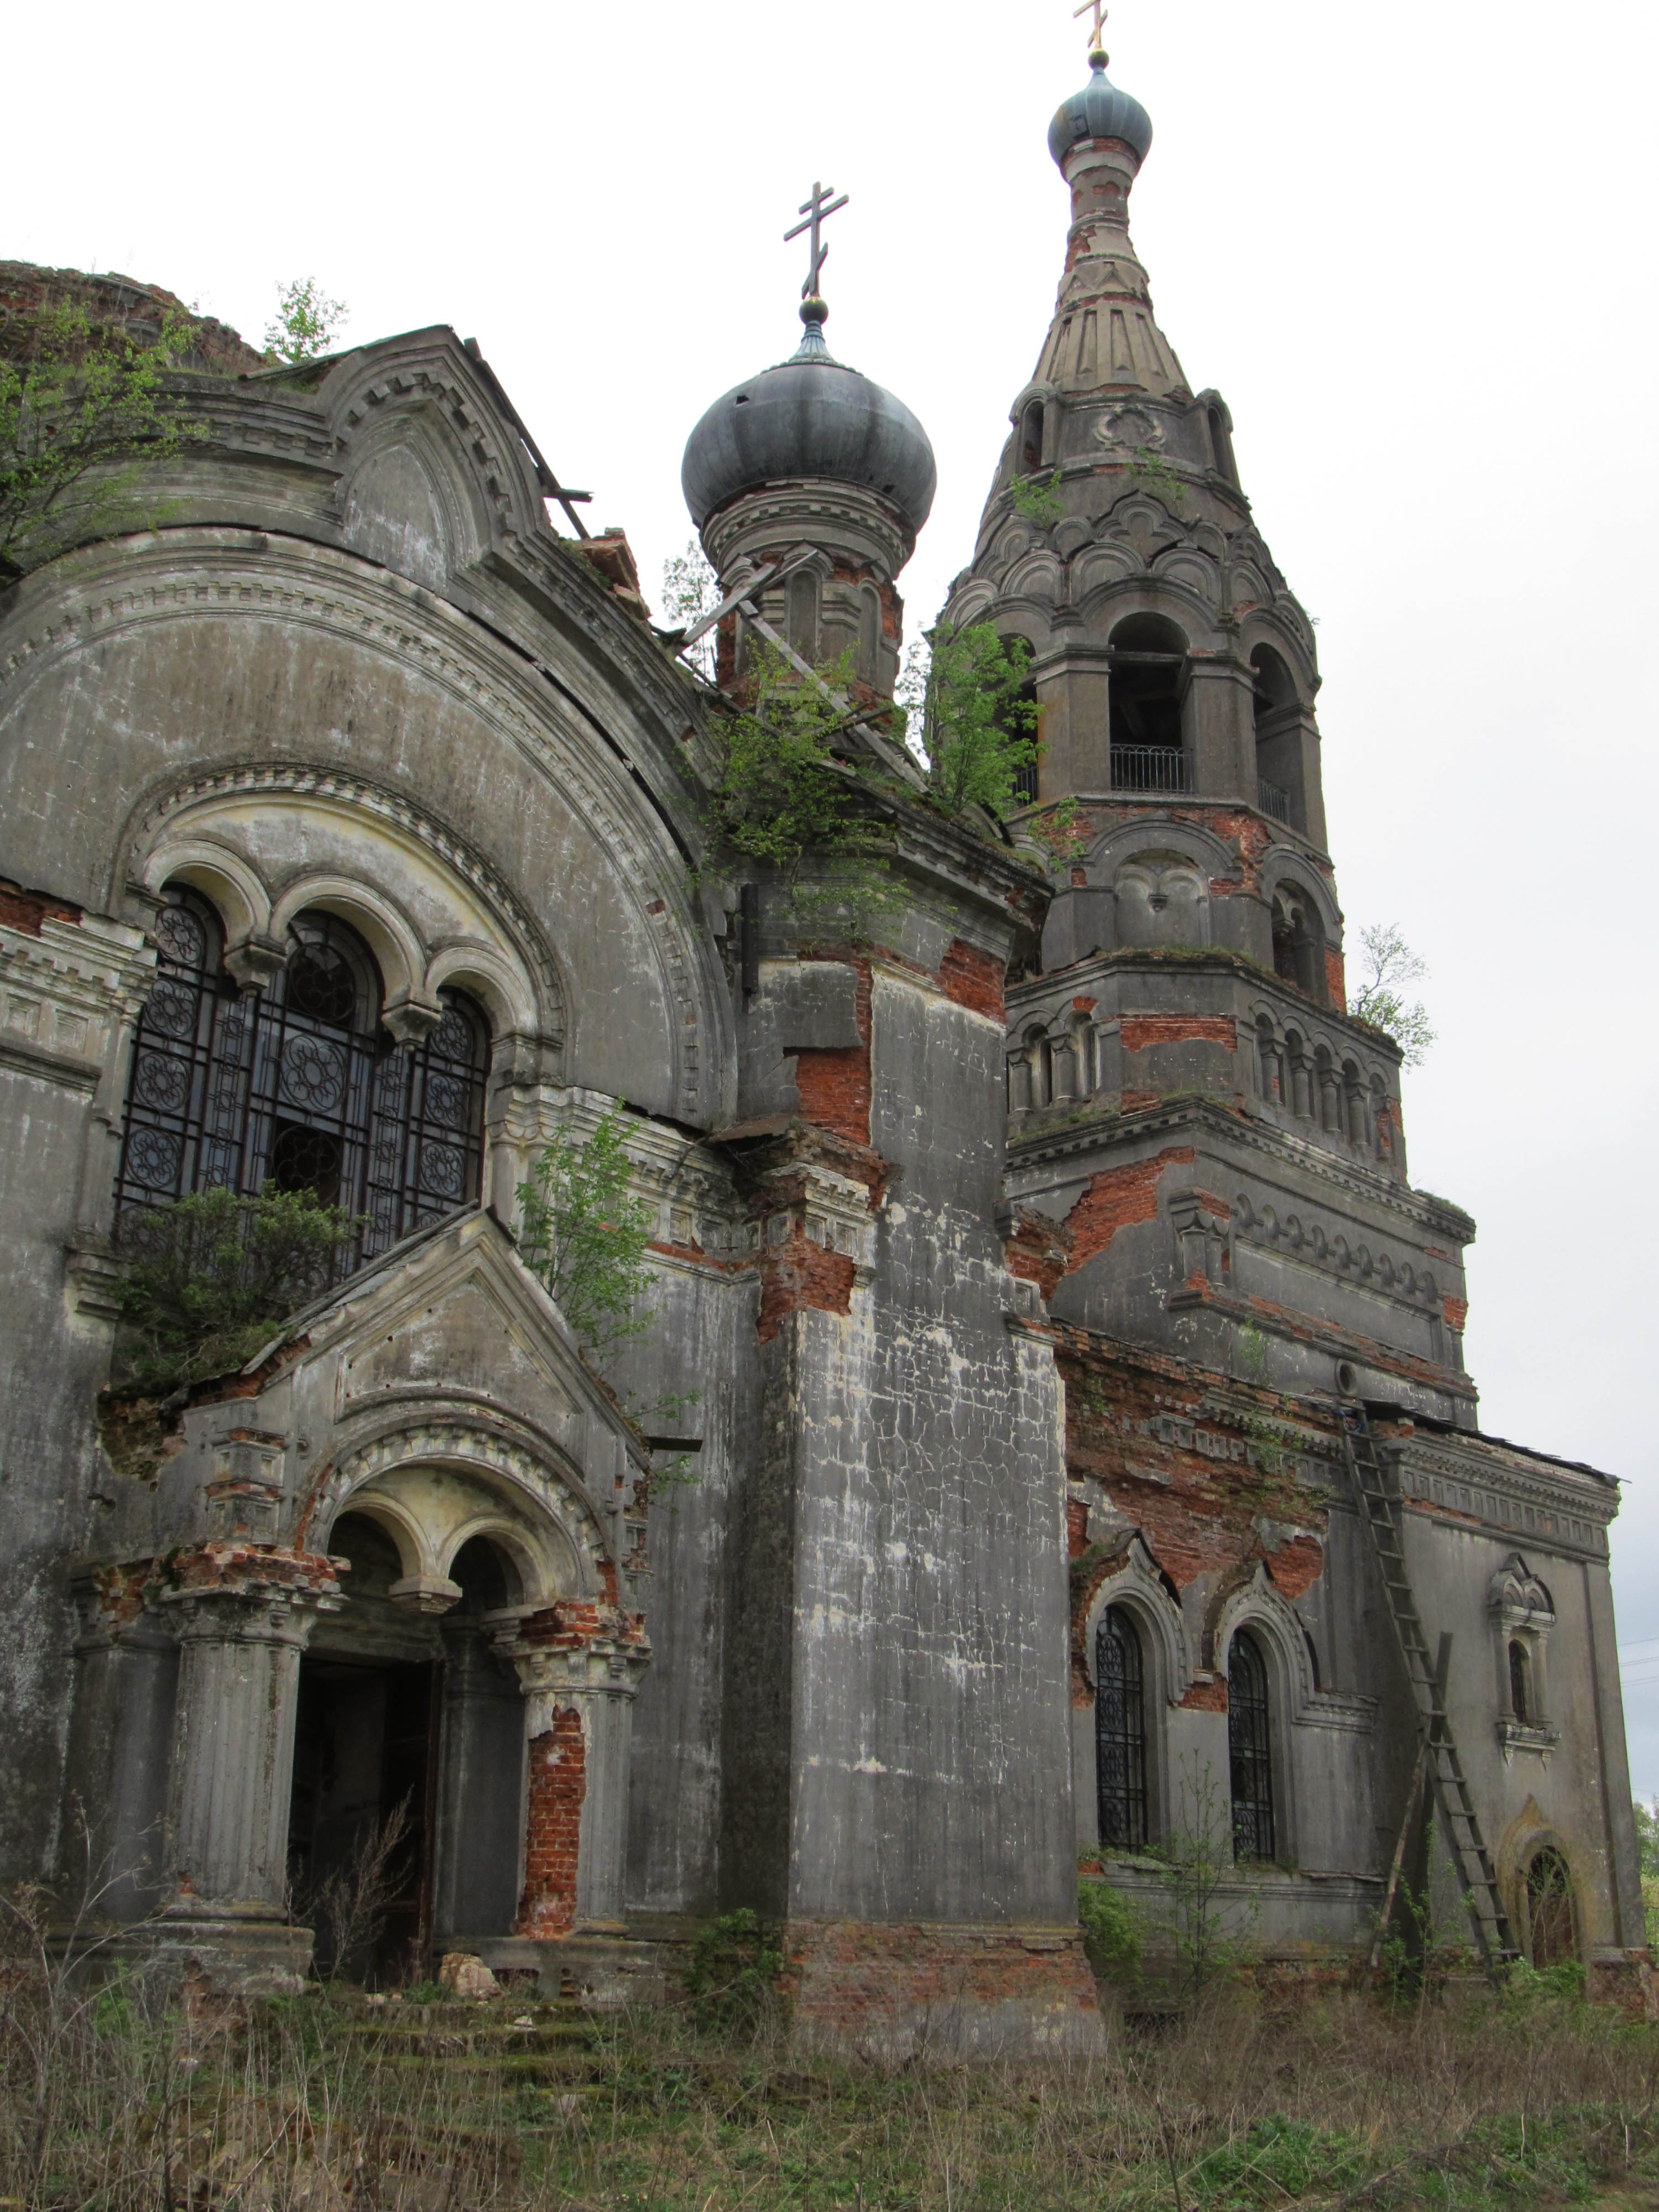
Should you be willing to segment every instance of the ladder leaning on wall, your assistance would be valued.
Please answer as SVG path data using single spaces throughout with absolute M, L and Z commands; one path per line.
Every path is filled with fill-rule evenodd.
M 1405 1559 L 1401 1504 L 1397 1472 L 1384 1463 L 1363 1407 L 1342 1408 L 1342 1434 L 1345 1455 L 1387 1591 L 1399 1644 L 1419 1709 L 1421 1745 L 1389 1876 L 1373 1961 L 1376 1965 L 1403 1859 L 1406 1835 L 1424 1771 L 1431 1784 L 1486 1972 L 1494 1978 L 1519 1955 L 1446 1711 L 1446 1692 L 1452 1638 L 1443 1633 L 1437 1658 L 1431 1659 Z

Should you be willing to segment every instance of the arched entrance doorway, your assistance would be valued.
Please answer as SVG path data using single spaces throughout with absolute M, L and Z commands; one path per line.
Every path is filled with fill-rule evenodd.
M 617 1606 L 617 1567 L 602 1519 L 582 1481 L 498 1435 L 438 1423 L 381 1437 L 343 1462 L 319 1501 L 318 1547 L 343 1565 L 341 1600 L 320 1614 L 300 1663 L 288 1836 L 290 1887 L 301 1917 L 314 1929 L 317 1966 L 376 1983 L 426 1979 L 439 1953 L 620 1925 L 630 1702 L 649 1656 L 640 1617 Z
M 1547 1846 L 1536 1852 L 1528 1865 L 1525 1880 L 1526 1951 L 1531 1965 L 1539 1972 L 1576 1960 L 1578 1954 L 1575 1928 L 1575 1899 L 1571 1874 L 1565 1856 L 1555 1847 Z
M 426 1978 L 434 1953 L 456 1931 L 505 1936 L 511 1928 L 517 1898 L 523 1703 L 515 1670 L 494 1650 L 483 1616 L 514 1604 L 520 1592 L 511 1559 L 485 1536 L 470 1539 L 450 1567 L 459 1595 L 441 1613 L 400 1602 L 404 1561 L 390 1534 L 367 1512 L 341 1515 L 330 1538 L 331 1554 L 349 1563 L 346 1606 L 325 1621 L 301 1661 L 289 1830 L 289 1878 L 297 1914 L 314 1929 L 317 1969 L 378 1984 Z

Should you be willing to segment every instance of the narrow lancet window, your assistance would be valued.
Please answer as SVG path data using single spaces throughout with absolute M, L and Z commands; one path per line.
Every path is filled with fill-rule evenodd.
M 1096 1636 L 1096 1735 L 1099 1840 L 1103 1846 L 1133 1852 L 1144 1849 L 1147 1840 L 1147 1805 L 1144 1676 L 1141 1647 L 1134 1623 L 1123 1607 L 1109 1607 L 1102 1617 Z
M 1276 1855 L 1267 1671 L 1257 1644 L 1247 1631 L 1240 1631 L 1232 1640 L 1228 1668 L 1229 1738 L 1234 1857 L 1271 1861 Z

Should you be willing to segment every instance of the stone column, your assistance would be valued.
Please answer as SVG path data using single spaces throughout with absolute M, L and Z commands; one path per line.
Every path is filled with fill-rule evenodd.
M 296 1987 L 310 1954 L 311 1931 L 288 1925 L 286 1861 L 300 1657 L 319 1612 L 338 1604 L 324 1560 L 281 1563 L 323 1571 L 318 1579 L 263 1579 L 257 1559 L 237 1580 L 176 1588 L 164 1596 L 175 1611 L 180 1656 L 167 1822 L 169 1902 L 163 1914 L 166 1948 L 189 1953 L 210 1981 L 241 1990 Z
M 125 1923 L 140 1920 L 160 1902 L 164 1817 L 178 1665 L 175 1639 L 148 1601 L 144 1565 L 89 1569 L 76 1574 L 73 1585 L 82 1626 L 74 1647 L 75 1678 L 66 1757 L 67 1823 L 60 1850 L 65 1894 L 100 1918 Z
M 643 1638 L 599 1629 L 576 1643 L 538 1644 L 533 1620 L 505 1643 L 525 1690 L 527 1753 L 525 1875 L 515 1934 L 554 1939 L 574 1933 L 622 1933 L 632 1702 L 651 1656 Z

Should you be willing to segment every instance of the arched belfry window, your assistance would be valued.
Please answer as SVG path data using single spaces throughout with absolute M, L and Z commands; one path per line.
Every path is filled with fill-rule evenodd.
M 1096 1729 L 1098 1835 L 1102 1846 L 1132 1851 L 1144 1850 L 1147 1840 L 1146 1753 L 1143 1654 L 1138 1633 L 1130 1614 L 1121 1607 L 1109 1607 L 1103 1614 L 1096 1634 Z
M 305 1190 L 368 1221 L 348 1267 L 385 1251 L 402 1237 L 472 1201 L 479 1189 L 489 1032 L 483 1016 L 461 993 L 440 992 L 441 1021 L 420 1046 L 401 1048 L 381 1025 L 382 990 L 370 951 L 347 924 L 321 911 L 301 914 L 289 927 L 287 961 L 262 992 L 239 991 L 222 967 L 222 933 L 214 910 L 191 891 L 169 892 L 154 925 L 160 953 L 157 979 L 139 1018 L 131 1064 L 118 1197 L 118 1222 L 136 1210 L 206 1188 Z
M 1182 730 L 1182 703 L 1186 681 L 1188 640 L 1175 623 L 1159 615 L 1139 614 L 1122 620 L 1111 633 L 1109 703 L 1111 783 L 1114 789 L 1155 792 L 1187 790 L 1191 787 Z
M 1276 1856 L 1269 1693 L 1267 1668 L 1258 1644 L 1248 1631 L 1241 1630 L 1232 1638 L 1228 1663 L 1228 1719 L 1232 1831 L 1235 1858 L 1271 1860 Z

